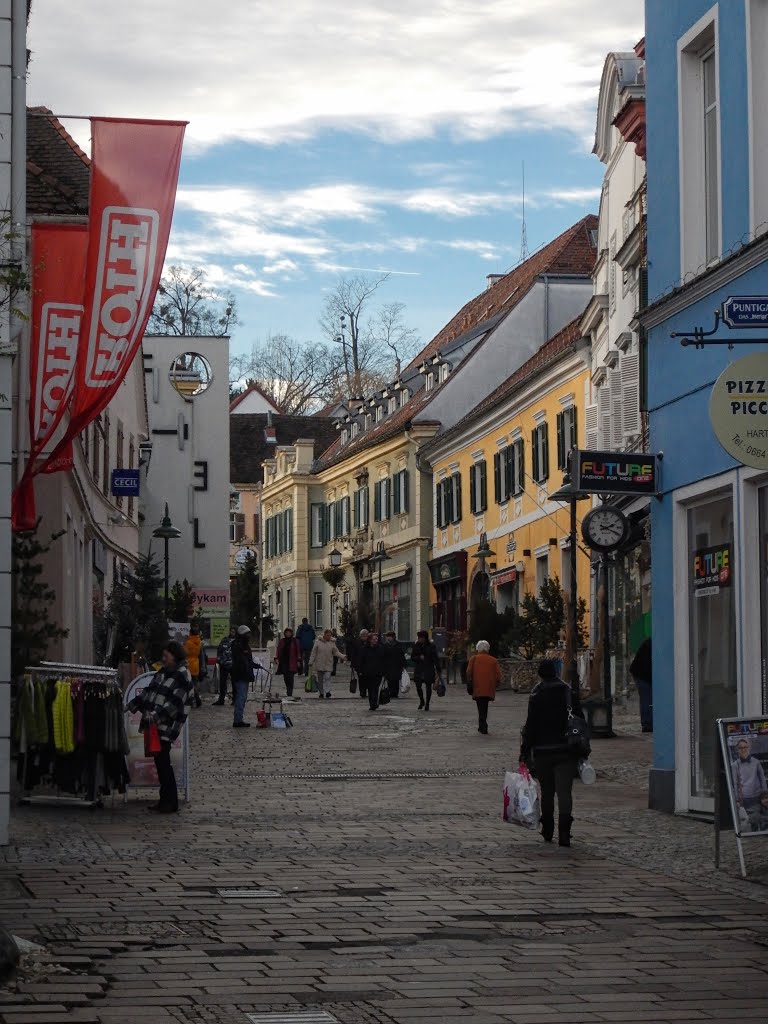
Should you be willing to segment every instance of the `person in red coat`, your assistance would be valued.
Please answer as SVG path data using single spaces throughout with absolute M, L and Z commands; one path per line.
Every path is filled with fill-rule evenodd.
M 470 660 L 467 667 L 467 690 L 476 702 L 478 713 L 478 731 L 484 735 L 488 733 L 488 727 L 487 718 L 489 703 L 495 699 L 496 690 L 501 681 L 501 672 L 498 660 L 490 654 L 490 644 L 486 641 L 479 641 L 476 645 L 476 653 Z
M 282 675 L 285 683 L 287 696 L 293 698 L 294 675 L 302 668 L 302 656 L 301 647 L 291 628 L 286 628 L 277 646 L 275 659 L 277 675 Z

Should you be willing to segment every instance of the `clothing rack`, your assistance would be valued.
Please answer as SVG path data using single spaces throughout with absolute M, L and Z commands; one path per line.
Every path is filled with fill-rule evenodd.
M 49 741 L 38 748 L 35 743 L 29 743 L 22 733 L 22 748 L 19 753 L 24 757 L 22 784 L 24 793 L 19 802 L 23 804 L 33 803 L 96 807 L 104 806 L 96 779 L 100 769 L 103 773 L 104 782 L 114 783 L 115 776 L 108 780 L 104 760 L 108 753 L 119 756 L 122 751 L 109 748 L 105 751 L 94 750 L 85 755 L 83 766 L 91 774 L 87 795 L 65 795 L 61 793 L 33 795 L 29 793 L 35 783 L 30 784 L 29 774 L 31 751 L 49 748 L 53 739 L 48 729 Z M 33 696 L 36 702 L 37 695 L 33 685 L 39 681 L 81 682 L 92 686 L 103 684 L 106 697 L 113 696 L 118 699 L 121 710 L 120 719 L 122 723 L 122 695 L 116 669 L 60 662 L 44 662 L 39 665 L 26 667 L 24 671 L 25 683 L 29 680 L 33 687 Z M 76 745 L 72 752 L 84 753 L 84 747 Z M 127 769 L 124 777 L 127 783 Z M 62 756 L 56 751 L 56 757 Z M 121 780 L 117 782 L 119 788 Z

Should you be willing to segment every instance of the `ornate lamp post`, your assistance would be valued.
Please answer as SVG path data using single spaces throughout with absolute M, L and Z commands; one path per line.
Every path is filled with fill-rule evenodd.
M 480 593 L 480 600 L 486 599 L 490 601 L 490 586 L 488 574 L 486 568 L 486 559 L 494 557 L 495 552 L 490 549 L 487 538 L 487 534 L 483 532 L 480 537 L 478 551 L 471 557 L 479 559 Z
M 164 587 L 165 609 L 166 616 L 168 615 L 169 595 L 169 540 L 173 539 L 177 539 L 181 537 L 181 531 L 174 527 L 171 522 L 169 514 L 168 504 L 166 501 L 165 508 L 165 513 L 160 526 L 155 529 L 152 534 L 153 538 L 162 539 L 164 542 Z

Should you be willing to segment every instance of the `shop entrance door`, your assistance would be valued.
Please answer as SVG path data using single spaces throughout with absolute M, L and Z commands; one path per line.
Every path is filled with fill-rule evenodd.
M 738 567 L 735 563 L 733 500 L 730 493 L 688 509 L 688 576 L 690 743 L 690 809 L 710 811 L 713 806 L 715 775 L 715 722 L 717 718 L 737 716 L 738 710 L 735 605 Z

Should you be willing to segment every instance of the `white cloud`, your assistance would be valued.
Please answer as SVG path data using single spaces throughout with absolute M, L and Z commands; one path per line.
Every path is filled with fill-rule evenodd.
M 79 0 L 34 0 L 30 25 L 31 69 L 28 99 L 66 112 L 189 119 L 188 139 L 191 145 L 206 145 L 229 138 L 272 143 L 311 136 L 329 125 L 362 131 L 386 139 L 422 139 L 443 128 L 462 138 L 482 138 L 528 127 L 565 127 L 582 137 L 591 130 L 598 84 L 606 51 L 629 48 L 643 32 L 642 0 L 516 0 L 488 0 L 479 6 L 464 0 L 425 0 L 416 8 L 407 0 L 349 3 L 345 0 L 284 0 L 231 0 L 215 18 L 205 0 L 136 0 L 122 7 L 117 23 L 113 4 Z

